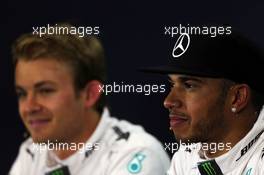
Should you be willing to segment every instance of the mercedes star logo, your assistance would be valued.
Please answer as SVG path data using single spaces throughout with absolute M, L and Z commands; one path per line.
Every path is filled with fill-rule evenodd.
M 172 55 L 174 58 L 179 57 L 183 54 L 185 53 L 189 46 L 190 42 L 190 38 L 189 34 L 185 33 L 182 33 L 181 35 L 176 42 L 174 47 L 173 50 Z M 185 41 L 186 39 L 187 43 Z

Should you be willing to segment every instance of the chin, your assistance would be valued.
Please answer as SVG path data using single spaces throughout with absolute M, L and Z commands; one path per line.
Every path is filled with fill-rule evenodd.
M 34 143 L 46 143 L 51 142 L 51 141 L 50 137 L 42 135 L 37 135 L 31 134 L 32 139 Z
M 190 143 L 188 144 L 193 143 L 197 143 L 202 142 L 197 138 L 196 138 L 189 136 L 180 136 L 175 134 L 175 137 L 177 141 L 183 143 L 187 144 Z
M 46 143 L 49 141 L 47 139 L 36 137 L 32 137 L 33 142 L 38 144 L 42 143 Z

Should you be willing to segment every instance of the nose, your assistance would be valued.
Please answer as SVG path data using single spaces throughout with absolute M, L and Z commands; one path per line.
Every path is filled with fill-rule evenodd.
M 163 104 L 165 108 L 169 109 L 176 108 L 180 108 L 182 105 L 182 103 L 179 97 L 180 96 L 177 96 L 175 92 L 174 93 L 172 89 L 171 91 L 165 99 Z
M 41 110 L 41 106 L 38 102 L 36 96 L 32 94 L 28 94 L 25 100 L 19 104 L 20 106 L 21 111 L 23 115 L 31 115 L 40 111 Z

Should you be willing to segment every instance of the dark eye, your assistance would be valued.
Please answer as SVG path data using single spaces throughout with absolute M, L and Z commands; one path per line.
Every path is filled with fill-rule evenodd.
M 186 81 L 185 83 L 184 81 L 184 87 L 187 89 L 192 89 L 196 87 L 194 83 Z
M 173 81 L 169 80 L 168 80 L 170 84 L 171 89 L 172 88 L 176 85 L 175 84 Z

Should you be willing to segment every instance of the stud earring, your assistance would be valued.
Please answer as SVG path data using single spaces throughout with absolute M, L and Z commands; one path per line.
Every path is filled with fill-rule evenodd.
M 237 109 L 234 107 L 232 107 L 231 110 L 234 114 L 235 113 Z

